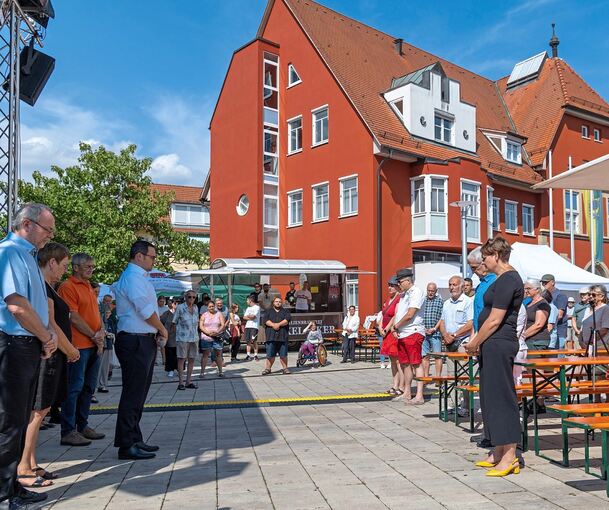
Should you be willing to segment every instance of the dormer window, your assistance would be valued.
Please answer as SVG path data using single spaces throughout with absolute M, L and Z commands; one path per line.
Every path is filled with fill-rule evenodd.
M 288 67 L 288 88 L 293 86 L 301 82 L 302 81 L 300 77 L 293 64 L 289 64 Z
M 401 119 L 403 119 L 404 115 L 404 103 L 403 99 L 398 99 L 390 103 L 393 108 L 400 118 Z
M 506 154 L 505 159 L 509 161 L 514 163 L 521 164 L 521 146 L 520 144 L 510 140 L 506 140 Z
M 452 138 L 453 120 L 445 116 L 436 113 L 435 115 L 434 124 L 435 132 L 434 134 L 435 140 L 443 143 L 452 144 Z

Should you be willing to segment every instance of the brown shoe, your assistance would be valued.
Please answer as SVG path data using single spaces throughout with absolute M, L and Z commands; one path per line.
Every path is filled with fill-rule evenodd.
M 97 440 L 105 438 L 105 434 L 96 431 L 90 427 L 86 427 L 81 433 L 85 438 L 92 440 Z
M 75 430 L 62 437 L 60 443 L 61 445 L 78 446 L 86 446 L 91 444 L 91 441 L 83 436 L 77 431 Z

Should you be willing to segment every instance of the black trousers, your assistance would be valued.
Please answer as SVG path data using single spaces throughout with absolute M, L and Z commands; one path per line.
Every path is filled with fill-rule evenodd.
M 115 344 L 115 350 L 121 366 L 122 376 L 122 390 L 119 404 L 116 424 L 114 446 L 121 448 L 128 448 L 136 443 L 144 441 L 139 424 L 152 379 L 157 347 L 154 335 L 119 332 Z
M 17 469 L 23 450 L 26 431 L 32 409 L 41 358 L 41 343 L 36 337 L 12 337 L 0 332 L 0 502 L 9 498 L 20 488 L 16 480 Z
M 519 345 L 516 339 L 495 338 L 491 337 L 481 345 L 481 354 L 479 358 L 480 374 L 480 399 L 485 437 L 491 441 L 493 445 L 505 445 L 519 442 L 521 432 L 519 410 L 514 383 L 513 374 L 514 359 L 519 349 Z
M 236 358 L 237 358 L 239 351 L 241 343 L 241 336 L 231 337 L 231 359 Z
M 177 361 L 177 347 L 167 347 L 166 345 L 165 350 L 165 368 L 164 366 L 166 372 L 177 370 L 178 366 Z
M 344 335 L 342 346 L 343 360 L 344 361 L 350 360 L 355 362 L 355 348 L 356 338 L 348 338 L 348 336 Z

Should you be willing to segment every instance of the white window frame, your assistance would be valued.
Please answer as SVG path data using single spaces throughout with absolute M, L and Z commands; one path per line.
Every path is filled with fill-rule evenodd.
M 209 210 L 206 206 L 194 204 L 179 202 L 175 202 L 171 204 L 170 212 L 171 218 L 171 222 L 172 226 L 181 227 L 206 228 L 210 226 L 209 216 L 210 214 Z M 179 206 L 188 208 L 186 212 L 188 216 L 187 222 L 176 222 L 176 212 L 175 208 Z M 194 223 L 192 219 L 192 209 L 196 209 L 198 212 L 202 212 L 205 217 L 205 211 L 207 210 L 206 214 L 209 221 L 201 223 Z
M 288 228 L 292 227 L 303 226 L 303 209 L 304 193 L 302 188 L 298 189 L 287 192 L 287 210 Z M 293 198 L 295 194 L 300 194 L 300 221 L 294 221 L 292 213 L 292 208 Z
M 522 203 L 521 211 L 522 215 L 522 231 L 524 236 L 530 236 L 535 237 L 535 206 L 531 204 Z M 531 212 L 531 231 L 526 231 L 525 214 L 525 210 L 528 208 Z
M 288 85 L 287 87 L 288 89 L 298 84 L 302 83 L 302 79 L 301 79 L 300 75 L 293 64 L 291 63 L 289 64 L 288 65 Z M 293 70 L 298 78 L 299 79 L 293 82 L 291 80 L 291 70 Z
M 486 207 L 487 215 L 487 237 L 492 239 L 493 235 L 493 208 L 494 188 L 487 185 L 486 189 L 487 209 Z
M 600 129 L 596 128 L 594 128 L 593 131 L 593 138 L 595 142 L 601 142 L 601 133 Z
M 579 234 L 583 233 L 581 220 L 582 214 L 582 195 L 579 191 L 575 190 L 564 190 L 563 198 L 564 220 L 564 228 L 565 232 L 570 232 L 569 218 L 571 214 L 575 215 L 573 227 L 574 227 L 574 233 Z M 567 208 L 567 198 L 570 192 L 576 195 L 576 203 L 577 207 L 574 211 L 570 208 Z
M 303 117 L 302 115 L 298 115 L 298 116 L 291 118 L 287 120 L 287 131 L 288 155 L 296 154 L 297 153 L 302 152 L 303 148 L 302 149 L 303 131 L 303 125 L 302 121 Z M 300 120 L 300 147 L 295 150 L 292 146 L 292 133 L 293 129 L 291 124 L 299 120 Z
M 397 102 L 401 101 L 402 103 L 402 109 L 404 109 L 405 103 L 404 99 L 405 98 L 401 97 L 394 100 L 389 103 L 392 108 L 396 113 L 402 121 L 404 117 L 404 113 L 400 111 L 396 105 Z
M 493 216 L 492 221 L 491 219 L 493 231 L 501 231 L 501 223 L 500 219 L 501 205 L 501 199 L 498 197 L 493 196 Z M 495 226 L 495 211 L 497 214 L 497 223 Z
M 505 227 L 505 233 L 518 234 L 518 203 L 519 202 L 505 199 L 504 202 Z M 514 219 L 516 224 L 515 229 L 508 228 L 508 205 L 514 205 L 515 209 L 514 214 Z
M 587 125 L 583 124 L 581 126 L 581 137 L 587 139 L 589 139 L 589 128 Z
M 263 86 L 263 95 L 264 93 L 264 88 L 267 88 L 274 92 L 276 92 L 278 96 L 278 102 L 276 110 L 270 107 L 264 106 L 264 94 L 263 97 L 263 122 L 271 126 L 278 128 L 279 126 L 279 97 L 280 77 L 279 66 L 280 64 L 278 56 L 270 53 L 266 51 L 264 56 L 263 54 L 262 70 L 263 80 L 262 78 Z M 265 82 L 265 67 L 267 63 L 276 68 L 276 86 L 268 85 Z M 276 123 L 265 120 L 265 110 L 276 112 L 277 119 Z M 277 58 L 277 62 L 266 58 L 266 54 L 272 55 Z
M 522 147 L 521 143 L 510 139 L 505 139 L 505 156 L 506 161 L 517 164 L 522 164 Z M 509 156 L 514 154 L 514 151 L 516 151 L 516 158 L 511 157 Z M 513 148 L 510 151 L 510 146 Z
M 464 196 L 463 185 L 466 184 L 474 186 L 477 186 L 478 190 L 477 194 L 478 200 L 478 206 L 469 206 L 466 215 L 466 222 L 468 218 L 473 220 L 477 220 L 478 228 L 475 236 L 470 235 L 469 225 L 467 231 L 467 243 L 480 243 L 481 219 L 481 189 L 482 187 L 480 182 L 461 178 L 460 181 L 460 200 L 468 200 Z M 477 211 L 477 215 L 470 215 L 470 211 Z M 467 193 L 472 193 L 468 191 Z
M 359 179 L 358 174 L 352 174 L 352 175 L 341 177 L 339 179 L 339 188 L 340 218 L 350 217 L 358 215 L 359 207 Z M 345 212 L 345 207 L 344 201 L 345 197 L 344 182 L 351 179 L 355 179 L 356 183 L 355 189 L 356 197 L 356 207 L 355 211 L 351 211 Z M 349 188 L 350 190 L 354 188 Z
M 356 310 L 360 309 L 359 308 L 359 282 L 357 274 L 346 274 L 345 280 L 346 300 L 347 311 L 350 306 L 355 306 Z M 352 302 L 351 296 L 352 292 L 354 295 L 357 302 Z
M 450 145 L 454 145 L 455 135 L 455 118 L 442 112 L 436 110 L 434 113 L 434 140 L 440 143 Z M 444 138 L 444 132 L 446 129 L 444 123 L 447 121 L 451 123 L 450 132 L 450 140 L 445 142 Z M 441 118 L 441 138 L 436 138 L 435 130 L 436 128 L 436 118 Z
M 328 221 L 330 216 L 330 188 L 329 181 L 322 182 L 311 185 L 312 191 L 312 223 L 316 223 L 321 222 Z M 323 217 L 316 217 L 316 206 L 315 202 L 317 197 L 317 189 L 322 186 L 327 186 L 328 206 L 327 216 Z
M 312 128 L 312 143 L 311 147 L 315 147 L 329 143 L 329 108 L 328 104 L 326 104 L 311 110 Z M 319 141 L 320 142 L 315 142 L 316 138 L 316 114 L 324 110 L 328 111 L 327 112 L 327 129 L 326 138 Z
M 448 241 L 448 176 L 436 174 L 426 174 L 421 176 L 413 177 L 410 179 L 411 185 L 411 208 L 412 228 L 411 233 L 413 242 L 416 241 L 435 240 Z M 439 179 L 444 181 L 444 213 L 438 212 L 432 212 L 431 208 L 432 206 L 432 179 Z M 414 183 L 418 181 L 423 181 L 423 212 L 414 213 L 415 197 Z M 444 217 L 444 222 L 445 228 L 443 234 L 431 234 L 432 216 L 440 217 Z M 415 235 L 414 230 L 414 217 L 425 217 L 425 231 L 423 235 Z

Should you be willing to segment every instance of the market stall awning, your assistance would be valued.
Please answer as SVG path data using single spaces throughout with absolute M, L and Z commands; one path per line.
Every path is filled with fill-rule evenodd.
M 343 274 L 347 273 L 362 274 L 376 274 L 371 272 L 349 269 L 342 262 L 334 260 L 308 260 L 286 259 L 251 259 L 229 258 L 218 258 L 213 261 L 208 270 L 198 270 L 187 272 L 177 273 L 173 276 L 180 277 L 187 275 L 219 275 L 242 274 L 277 275 L 316 274 Z
M 533 185 L 533 189 L 549 188 L 556 189 L 597 190 L 609 192 L 609 154 L 578 166 L 540 183 Z

